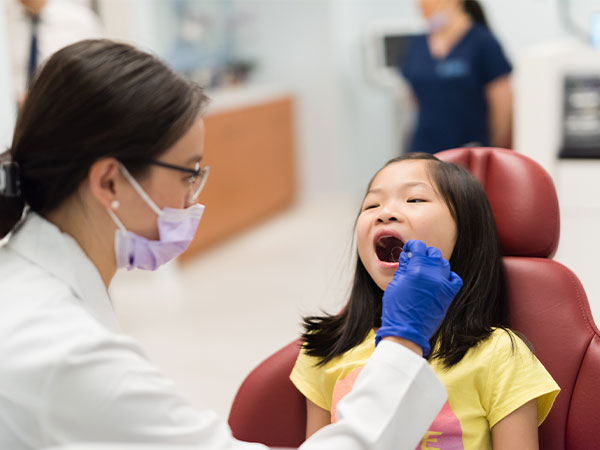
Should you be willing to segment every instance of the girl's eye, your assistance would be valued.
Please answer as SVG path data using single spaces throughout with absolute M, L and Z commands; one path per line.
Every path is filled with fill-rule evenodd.
M 426 200 L 417 198 L 413 198 L 415 199 L 410 199 L 406 201 L 409 203 L 417 203 L 426 202 Z
M 379 205 L 372 204 L 370 205 L 366 205 L 368 206 L 363 207 L 363 211 L 367 211 L 366 210 L 375 208 Z

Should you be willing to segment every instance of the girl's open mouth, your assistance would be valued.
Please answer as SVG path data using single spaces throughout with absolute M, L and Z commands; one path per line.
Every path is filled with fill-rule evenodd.
M 383 262 L 392 263 L 398 263 L 401 252 L 402 252 L 404 243 L 401 240 L 394 236 L 389 235 L 385 235 L 380 237 L 376 240 L 375 247 L 375 251 L 379 260 Z

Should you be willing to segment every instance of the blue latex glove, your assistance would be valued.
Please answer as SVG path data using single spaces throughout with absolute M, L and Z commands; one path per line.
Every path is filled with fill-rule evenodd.
M 462 286 L 462 280 L 458 275 L 450 270 L 449 262 L 442 257 L 440 250 L 434 247 L 427 247 L 424 242 L 417 240 L 409 240 L 405 245 L 399 259 L 399 266 L 383 295 L 382 316 L 382 325 L 376 334 L 376 345 L 385 336 L 394 336 L 407 339 L 419 345 L 423 350 L 424 356 L 428 356 L 430 351 L 429 340 L 436 331 L 453 299 Z

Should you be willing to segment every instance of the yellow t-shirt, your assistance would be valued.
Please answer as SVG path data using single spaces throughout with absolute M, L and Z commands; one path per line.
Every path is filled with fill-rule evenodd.
M 439 361 L 431 361 L 431 367 L 447 389 L 448 400 L 417 448 L 448 450 L 492 449 L 490 429 L 500 420 L 534 398 L 537 403 L 538 425 L 542 423 L 549 412 L 560 388 L 536 357 L 531 352 L 522 340 L 512 333 L 513 341 L 506 331 L 497 328 L 488 339 L 468 351 L 460 362 L 451 368 L 446 370 Z M 335 421 L 337 402 L 350 391 L 357 376 L 374 350 L 375 334 L 372 330 L 361 344 L 330 361 L 325 365 L 317 367 L 318 359 L 301 352 L 290 376 L 293 383 L 311 401 L 322 408 L 332 412 L 332 420 Z

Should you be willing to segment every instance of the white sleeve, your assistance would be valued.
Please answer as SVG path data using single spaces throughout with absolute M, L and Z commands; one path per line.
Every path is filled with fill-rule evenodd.
M 223 450 L 261 450 L 267 448 L 259 444 L 244 443 L 234 439 L 227 423 L 212 411 L 196 409 L 177 393 L 173 383 L 159 372 L 145 357 L 134 340 L 121 335 L 110 334 L 101 339 L 90 339 L 86 345 L 79 345 L 58 362 L 48 378 L 43 400 L 44 410 L 41 419 L 47 446 L 70 442 L 108 442 L 184 445 L 198 449 Z
M 47 446 L 70 442 L 108 442 L 186 445 L 202 450 L 259 450 L 267 448 L 259 444 L 241 442 L 234 439 L 227 423 L 212 411 L 196 409 L 177 393 L 172 382 L 164 376 L 147 360 L 134 340 L 122 335 L 100 333 L 104 336 L 87 336 L 87 345 L 80 344 L 64 355 L 48 376 L 43 392 L 41 422 Z M 414 449 L 441 408 L 446 398 L 446 392 L 425 360 L 399 344 L 383 341 L 379 345 L 360 375 L 352 391 L 338 406 L 339 421 L 320 430 L 301 446 L 301 450 L 345 450 Z
M 307 440 L 299 449 L 304 450 L 381 450 L 386 449 L 405 450 L 414 450 L 441 409 L 447 397 L 445 389 L 425 360 L 401 345 L 383 340 L 378 346 L 359 376 L 352 390 L 338 405 L 338 422 L 321 429 Z

